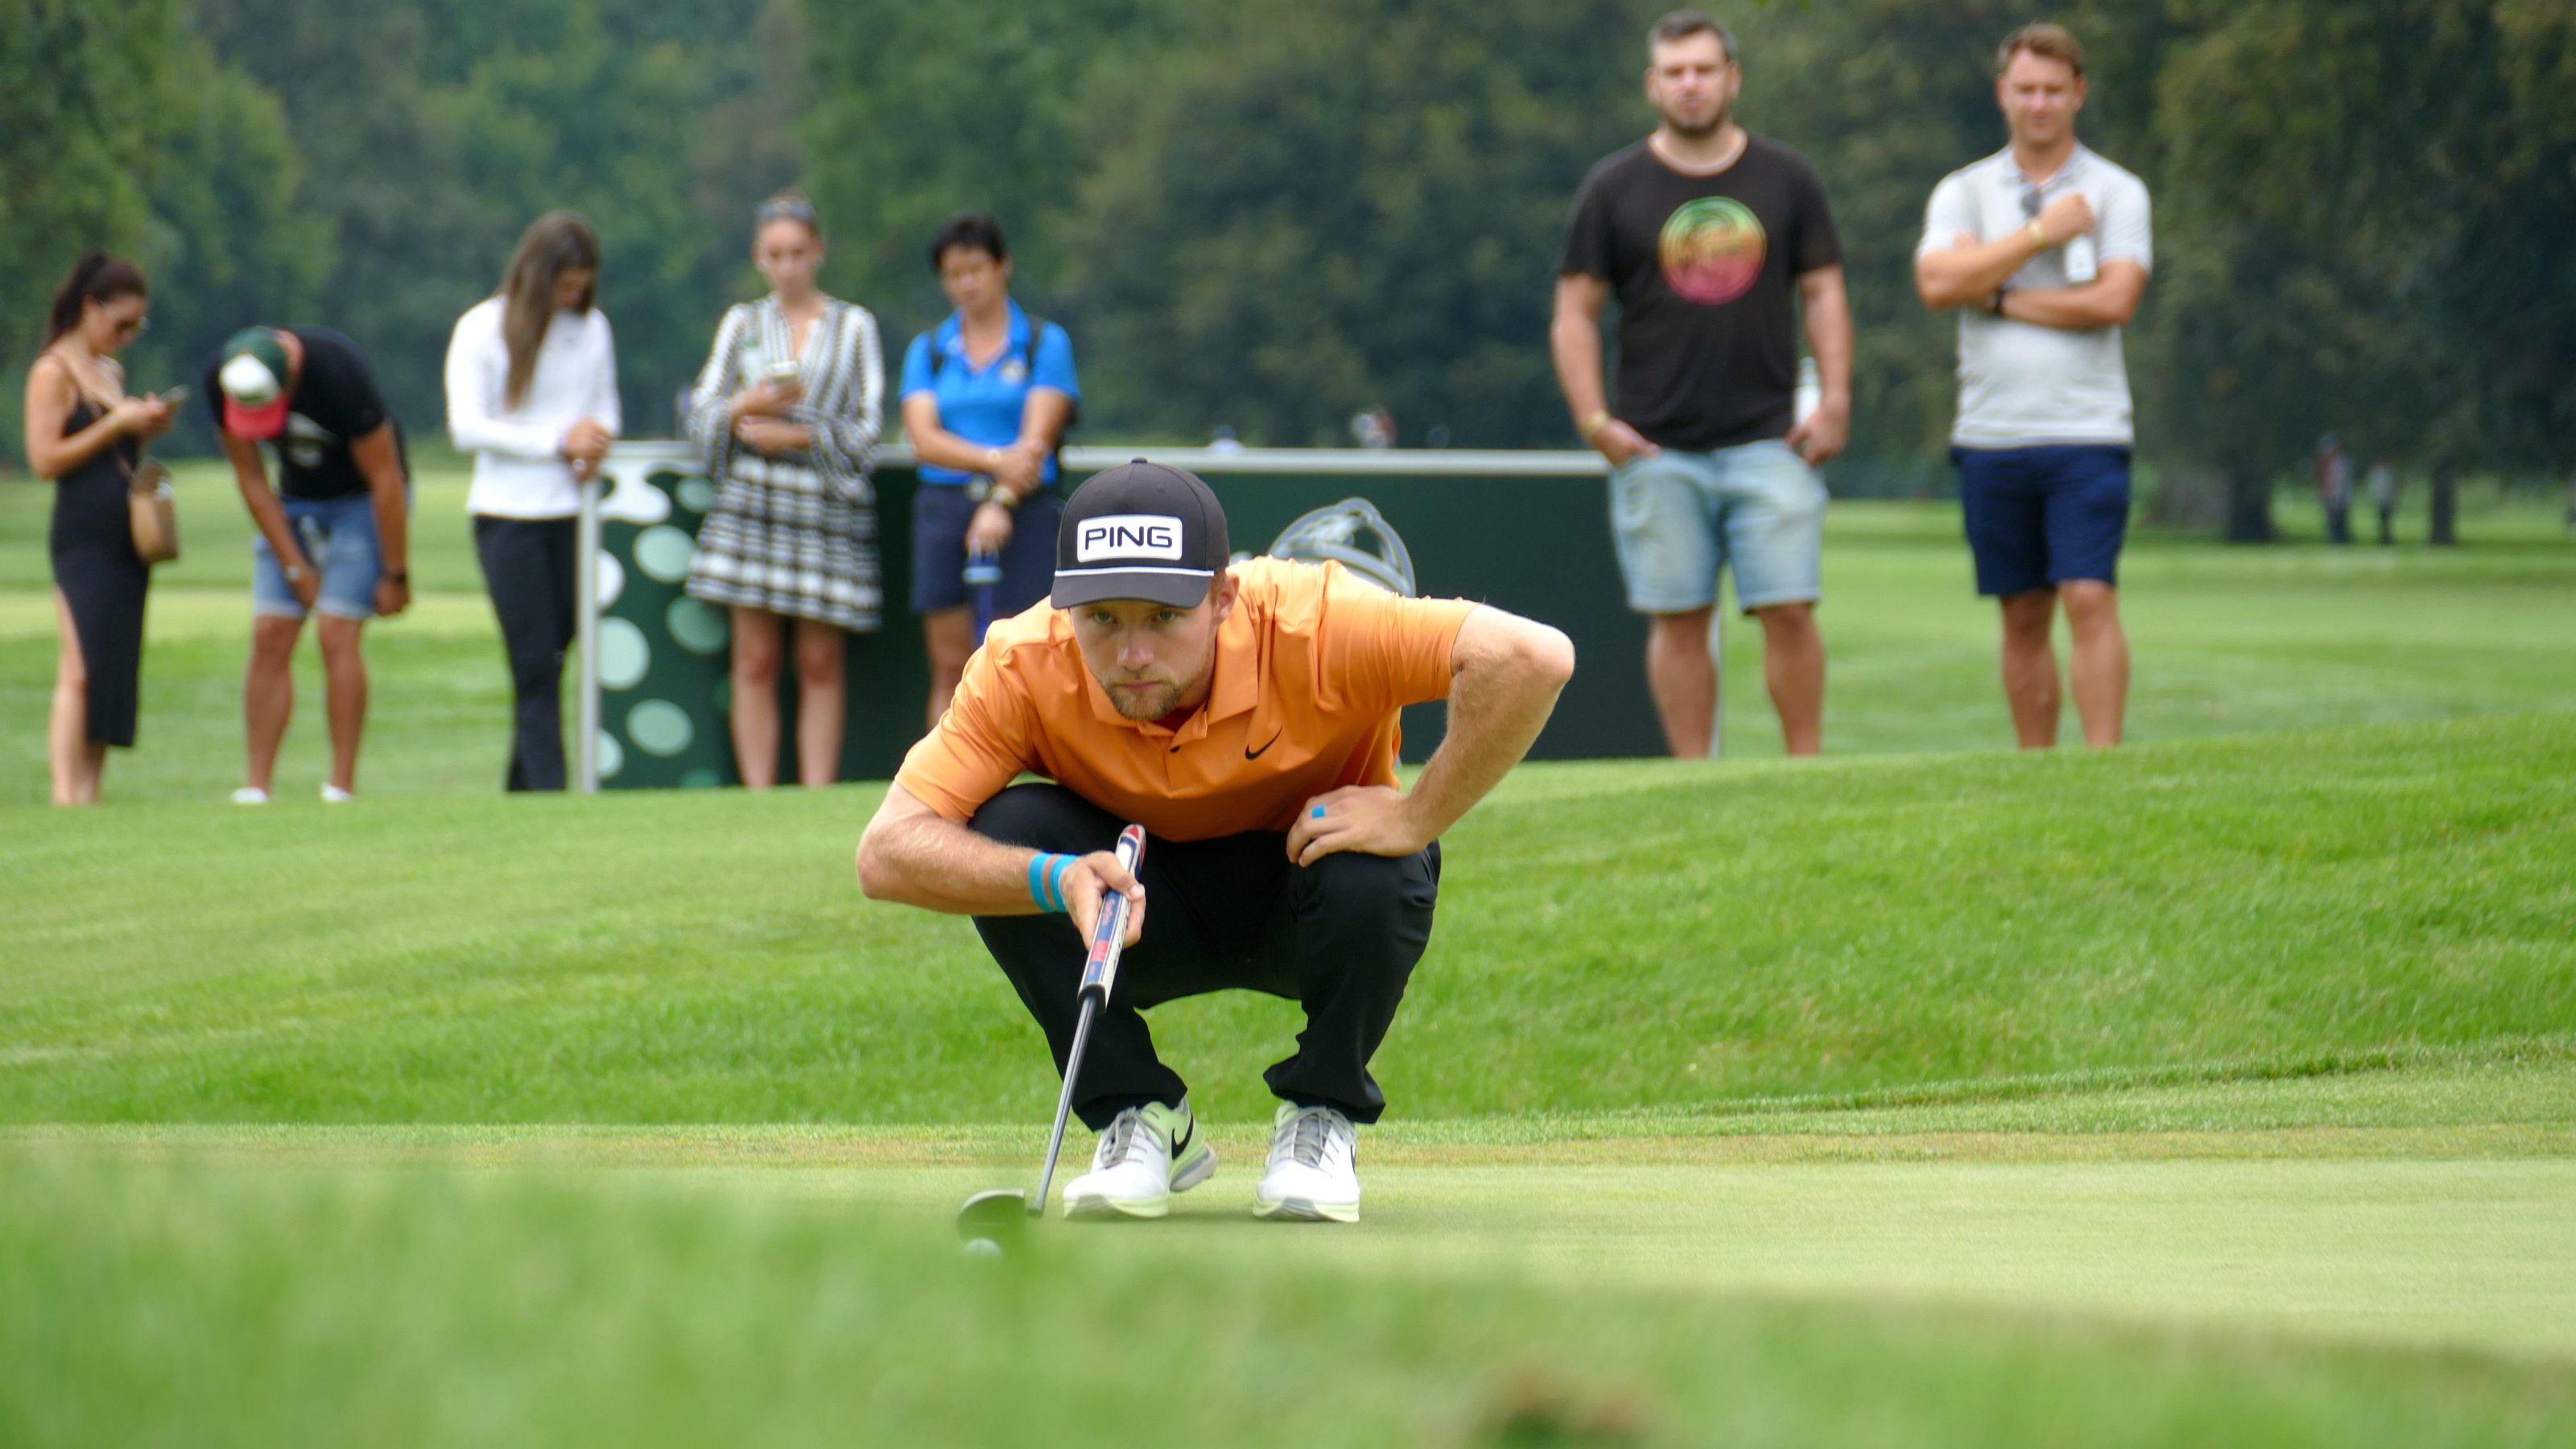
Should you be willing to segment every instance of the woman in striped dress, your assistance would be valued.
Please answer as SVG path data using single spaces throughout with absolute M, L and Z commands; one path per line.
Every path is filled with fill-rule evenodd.
M 836 773 L 844 729 L 844 631 L 874 632 L 880 621 L 881 593 L 870 473 L 880 429 L 883 377 L 878 328 L 867 309 L 826 296 L 814 285 L 825 247 L 813 205 L 792 191 L 763 202 L 756 215 L 754 262 L 774 289 L 768 298 L 728 309 L 694 389 L 689 430 L 719 491 L 700 533 L 687 588 L 693 598 L 728 609 L 731 627 L 731 726 L 742 784 L 760 790 L 776 783 L 780 728 L 777 682 L 791 619 L 799 695 L 796 739 L 798 778 L 808 786 L 830 785 Z

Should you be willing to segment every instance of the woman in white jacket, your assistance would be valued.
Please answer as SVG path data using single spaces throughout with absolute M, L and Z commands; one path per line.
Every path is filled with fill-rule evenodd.
M 515 731 L 506 790 L 561 790 L 567 782 L 560 713 L 561 670 L 575 631 L 576 539 L 580 489 L 594 474 L 621 425 L 611 326 L 594 304 L 600 254 L 596 236 L 581 216 L 560 210 L 537 219 L 519 241 L 498 293 L 468 310 L 456 325 L 444 365 L 449 429 L 456 447 L 476 455 L 469 501 L 477 553 L 501 628 L 515 694 Z

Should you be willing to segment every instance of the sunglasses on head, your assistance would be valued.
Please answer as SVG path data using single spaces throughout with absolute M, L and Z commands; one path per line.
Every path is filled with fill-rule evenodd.
M 817 219 L 817 212 L 810 202 L 799 199 L 781 199 L 762 202 L 756 211 L 756 220 L 761 224 L 780 219 L 787 219 L 813 225 Z

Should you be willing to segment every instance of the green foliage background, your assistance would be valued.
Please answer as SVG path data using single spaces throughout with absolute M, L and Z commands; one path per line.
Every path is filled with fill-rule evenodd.
M 1643 30 L 1662 0 L 1253 0 L 1221 9 L 1165 0 L 951 0 L 936 6 L 833 6 L 817 0 L 572 0 L 548 6 L 445 0 L 350 8 L 295 0 L 0 0 L 0 380 L 15 388 L 47 291 L 82 244 L 134 251 L 156 277 L 155 330 L 132 358 L 138 385 L 178 380 L 231 328 L 251 320 L 317 320 L 360 340 L 416 436 L 437 431 L 439 358 L 453 317 L 489 290 L 520 227 L 549 206 L 578 207 L 602 230 L 632 434 L 659 434 L 722 306 L 757 289 L 744 257 L 748 208 L 781 184 L 813 190 L 833 230 L 826 284 L 879 310 L 891 353 L 945 311 L 921 250 L 939 220 L 969 206 L 997 212 L 1016 241 L 1019 295 L 1073 329 L 1084 364 L 1090 434 L 1197 440 L 1223 422 L 1257 443 L 1337 443 L 1353 410 L 1385 402 L 1413 443 L 1438 426 L 1459 446 L 1568 446 L 1543 337 L 1558 228 L 1583 171 L 1651 123 L 1637 89 Z M 2576 430 L 2576 275 L 2559 253 L 2576 216 L 2576 15 L 2560 0 L 2085 1 L 2059 12 L 2093 51 L 2087 140 L 2146 177 L 2157 199 L 2158 276 L 2129 341 L 2146 453 L 2170 476 L 2277 471 L 2330 429 L 2367 451 L 2527 473 L 2565 469 Z M 1835 484 L 1862 493 L 1937 487 L 1952 396 L 1951 324 L 1914 302 L 1909 259 L 1931 184 L 2001 141 L 1986 83 L 1994 40 L 2028 16 L 2000 0 L 1720 6 L 1742 40 L 1746 121 L 1809 155 L 1837 205 L 1860 326 L 1854 451 Z

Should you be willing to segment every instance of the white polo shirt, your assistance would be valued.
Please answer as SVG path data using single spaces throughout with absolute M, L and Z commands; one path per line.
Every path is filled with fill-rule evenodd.
M 1959 309 L 1958 415 L 1951 442 L 1960 447 L 1991 448 L 2052 444 L 2132 444 L 2132 406 L 2118 326 L 2072 331 L 1991 316 L 1980 306 Z M 1985 243 L 2027 226 L 2035 214 L 2027 199 L 2035 193 L 2006 149 L 1947 175 L 1931 193 L 1919 255 L 1951 249 L 1962 232 Z M 2035 192 L 2042 204 L 2072 192 L 2085 195 L 2095 212 L 2098 266 L 2121 260 L 2152 269 L 2149 193 L 2139 177 L 2078 144 L 2064 166 Z M 2042 250 L 2008 280 L 2013 289 L 2055 289 L 2069 286 L 2063 246 Z

